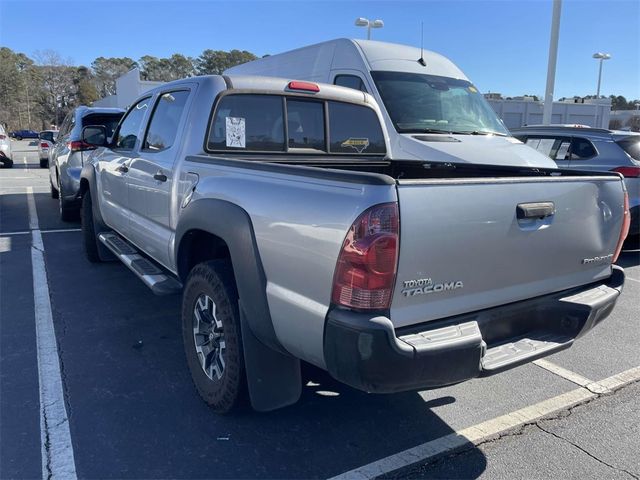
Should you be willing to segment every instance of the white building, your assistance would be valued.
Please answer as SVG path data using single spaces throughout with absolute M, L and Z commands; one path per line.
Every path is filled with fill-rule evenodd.
M 140 72 L 138 68 L 134 68 L 116 80 L 116 94 L 108 96 L 93 102 L 93 107 L 114 107 L 125 108 L 143 93 L 156 87 L 163 84 L 165 82 L 140 80 Z
M 578 124 L 601 128 L 608 128 L 611 109 L 610 99 L 603 99 L 590 103 L 553 102 L 551 124 Z M 537 125 L 542 124 L 543 110 L 543 102 L 527 98 L 511 100 L 488 98 L 489 103 L 508 128 L 517 128 L 527 125 Z

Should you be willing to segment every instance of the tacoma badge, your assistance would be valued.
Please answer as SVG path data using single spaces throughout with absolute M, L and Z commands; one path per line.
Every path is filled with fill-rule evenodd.
M 463 288 L 463 281 L 453 281 L 437 283 L 434 283 L 431 278 L 425 278 L 421 279 L 403 281 L 404 288 L 401 293 L 406 297 L 435 293 Z

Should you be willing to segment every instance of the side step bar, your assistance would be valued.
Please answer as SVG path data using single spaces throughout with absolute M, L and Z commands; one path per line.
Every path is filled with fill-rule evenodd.
M 172 276 L 167 273 L 153 262 L 140 254 L 135 247 L 114 232 L 103 232 L 98 235 L 99 240 L 120 260 L 150 288 L 155 295 L 165 295 L 177 293 L 182 289 L 182 284 Z

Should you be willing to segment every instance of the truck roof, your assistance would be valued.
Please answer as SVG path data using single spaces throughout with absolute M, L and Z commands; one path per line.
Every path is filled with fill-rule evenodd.
M 203 75 L 177 80 L 163 84 L 145 93 L 145 95 L 154 93 L 161 90 L 163 91 L 178 86 L 190 83 L 207 84 L 212 84 L 223 79 L 228 90 L 249 90 L 256 93 L 282 94 L 286 92 L 297 93 L 288 88 L 289 83 L 298 79 L 292 78 L 282 78 L 261 76 L 239 75 Z M 319 86 L 319 92 L 311 94 L 316 98 L 322 98 L 357 103 L 368 103 L 378 110 L 377 104 L 371 95 L 354 89 L 317 82 L 311 82 Z

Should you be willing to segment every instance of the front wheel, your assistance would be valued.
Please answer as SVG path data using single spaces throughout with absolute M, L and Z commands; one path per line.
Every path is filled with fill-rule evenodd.
M 238 305 L 238 297 L 232 271 L 228 261 L 210 261 L 197 264 L 190 273 L 184 289 L 182 308 L 182 332 L 187 362 L 196 388 L 201 397 L 218 413 L 227 413 L 243 403 L 246 393 L 246 382 Z

